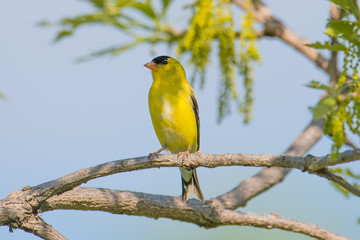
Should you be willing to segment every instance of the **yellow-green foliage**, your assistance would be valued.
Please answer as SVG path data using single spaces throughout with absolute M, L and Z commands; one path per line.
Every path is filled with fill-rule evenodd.
M 328 96 L 320 101 L 315 107 L 311 108 L 315 118 L 325 117 L 325 133 L 331 136 L 333 141 L 332 150 L 332 156 L 335 157 L 339 154 L 339 148 L 345 143 L 346 133 L 346 129 L 349 129 L 353 134 L 360 135 L 359 129 L 360 125 L 360 83 L 358 75 L 358 70 L 360 58 L 360 45 L 359 38 L 360 20 L 359 9 L 356 1 L 348 0 L 330 0 L 340 7 L 344 11 L 345 15 L 343 19 L 337 20 L 333 19 L 329 19 L 327 28 L 324 32 L 330 37 L 338 39 L 339 43 L 333 44 L 329 42 L 309 44 L 309 46 L 319 49 L 326 49 L 332 51 L 343 51 L 343 56 L 342 72 L 335 86 L 331 90 L 329 87 L 314 81 L 309 84 L 310 87 L 321 89 L 327 91 Z
M 190 57 L 190 64 L 194 66 L 193 80 L 200 73 L 202 87 L 205 81 L 205 71 L 210 61 L 210 53 L 214 47 L 217 51 L 221 73 L 219 82 L 218 109 L 218 121 L 222 120 L 230 111 L 231 102 L 235 102 L 239 106 L 239 111 L 245 115 L 245 122 L 249 121 L 253 104 L 252 89 L 254 65 L 260 59 L 256 46 L 256 37 L 254 25 L 255 21 L 252 12 L 252 0 L 245 0 L 246 8 L 241 19 L 240 34 L 236 34 L 234 23 L 232 5 L 232 0 L 196 0 L 187 7 L 193 9 L 193 13 L 189 19 L 189 26 L 182 32 L 177 30 L 168 21 L 170 17 L 167 13 L 172 0 L 85 0 L 95 8 L 94 12 L 77 16 L 73 18 L 63 18 L 59 24 L 61 28 L 55 40 L 61 40 L 72 35 L 81 26 L 100 23 L 114 27 L 130 38 L 130 42 L 104 49 L 93 53 L 89 56 L 79 59 L 83 60 L 104 55 L 116 55 L 144 43 L 150 43 L 154 49 L 156 44 L 161 43 L 177 44 L 178 57 L 188 53 Z M 237 71 L 244 78 L 245 94 L 238 94 L 236 83 Z M 47 22 L 43 22 L 43 26 L 52 26 Z M 240 47 L 239 51 L 236 47 Z
M 214 6 L 213 0 L 199 0 L 195 6 L 196 8 L 194 16 L 191 21 L 188 29 L 185 36 L 178 46 L 178 51 L 179 55 L 186 51 L 191 51 L 191 59 L 190 63 L 195 65 L 197 69 L 203 72 L 205 69 L 209 61 L 209 56 L 211 49 L 212 42 L 214 38 L 215 31 Z
M 345 142 L 345 135 L 346 125 L 350 131 L 355 134 L 360 135 L 360 100 L 359 89 L 360 83 L 359 78 L 357 75 L 357 63 L 353 63 L 359 61 L 359 56 L 356 56 L 351 48 L 344 51 L 345 57 L 343 67 L 343 71 L 335 87 L 327 92 L 331 95 L 321 101 L 331 98 L 337 100 L 330 103 L 324 103 L 331 107 L 324 111 L 326 119 L 324 132 L 332 137 L 333 142 L 332 149 L 333 158 L 337 156 L 340 148 Z M 323 101 L 318 103 L 317 107 L 313 108 L 314 115 L 319 115 L 320 108 L 318 107 L 323 105 Z M 347 79 L 346 75 L 352 71 L 351 79 Z
M 341 8 L 343 15 L 342 19 L 337 20 L 329 18 L 326 30 L 324 31 L 329 37 L 336 38 L 338 43 L 334 44 L 330 41 L 326 41 L 322 43 L 317 42 L 313 44 L 308 45 L 318 49 L 325 49 L 331 51 L 343 51 L 342 67 L 341 72 L 336 84 L 332 88 L 316 81 L 310 82 L 309 87 L 325 90 L 327 96 L 318 102 L 316 106 L 311 109 L 315 118 L 325 118 L 325 127 L 324 132 L 332 137 L 332 157 L 334 158 L 339 155 L 339 150 L 345 142 L 346 138 L 346 132 L 351 132 L 358 138 L 360 135 L 360 83 L 358 74 L 358 70 L 360 58 L 360 43 L 359 39 L 360 21 L 359 9 L 357 1 L 349 0 L 330 0 Z M 338 167 L 330 170 L 341 175 L 355 187 L 360 188 L 360 175 L 349 168 L 342 168 Z M 350 196 L 347 190 L 335 184 L 334 186 L 342 193 L 346 196 Z
M 240 40 L 240 61 L 239 63 L 241 74 L 244 78 L 244 86 L 246 90 L 244 101 L 243 103 L 240 103 L 240 112 L 244 113 L 245 117 L 244 120 L 246 123 L 250 121 L 253 106 L 252 87 L 254 79 L 253 73 L 254 71 L 254 65 L 260 62 L 260 56 L 258 50 L 256 46 L 256 42 L 257 38 L 254 25 L 255 21 L 252 9 L 252 0 L 245 0 L 245 14 L 241 16 L 242 20 L 241 33 L 239 38 Z
M 223 0 L 218 2 L 215 9 L 216 11 L 216 34 L 218 41 L 218 52 L 222 74 L 221 75 L 221 80 L 218 103 L 218 122 L 230 111 L 229 106 L 230 99 L 237 99 L 237 92 L 235 82 L 235 63 L 236 65 L 235 56 L 235 34 L 233 22 L 233 13 L 229 1 Z
M 246 11 L 242 19 L 240 39 L 240 50 L 238 58 L 236 54 L 236 47 L 237 38 L 234 25 L 233 13 L 230 0 L 199 0 L 195 5 L 195 12 L 185 36 L 179 44 L 178 49 L 179 56 L 187 52 L 191 55 L 190 64 L 194 65 L 196 70 L 203 73 L 208 65 L 213 41 L 218 43 L 218 53 L 221 70 L 221 78 L 218 102 L 218 121 L 222 120 L 230 111 L 230 104 L 232 99 L 236 101 L 239 105 L 240 112 L 245 113 L 245 122 L 248 122 L 250 118 L 253 100 L 252 96 L 253 66 L 260 58 L 256 46 L 256 38 L 251 0 L 246 0 Z M 244 100 L 240 101 L 237 92 L 235 81 L 236 73 L 237 68 L 244 78 L 245 94 Z

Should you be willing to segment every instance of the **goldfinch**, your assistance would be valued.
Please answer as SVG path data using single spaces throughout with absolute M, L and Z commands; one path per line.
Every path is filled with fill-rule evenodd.
M 149 92 L 149 106 L 152 122 L 157 136 L 162 146 L 162 148 L 156 152 L 149 155 L 150 158 L 156 156 L 165 149 L 183 158 L 187 157 L 189 153 L 193 153 L 199 150 L 200 138 L 200 124 L 198 104 L 193 90 L 186 78 L 185 71 L 182 65 L 176 60 L 167 56 L 160 56 L 155 58 L 144 66 L 152 70 L 153 83 Z M 193 194 L 204 203 L 204 197 L 201 191 L 195 168 L 190 170 L 180 167 L 182 182 L 182 201 L 186 202 Z

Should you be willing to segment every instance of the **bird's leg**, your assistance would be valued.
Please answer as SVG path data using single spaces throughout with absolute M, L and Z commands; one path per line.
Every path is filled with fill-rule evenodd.
M 189 152 L 191 147 L 189 146 L 187 150 L 188 151 L 183 152 L 179 152 L 177 155 L 178 159 L 180 156 L 182 159 L 182 165 L 186 157 L 187 158 L 189 156 Z
M 159 157 L 159 155 L 165 148 L 166 150 L 166 147 L 162 147 L 162 148 L 155 152 L 149 154 L 148 159 L 151 161 Z

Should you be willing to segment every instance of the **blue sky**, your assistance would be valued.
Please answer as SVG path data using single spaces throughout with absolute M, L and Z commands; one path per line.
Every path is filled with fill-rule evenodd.
M 122 42 L 125 37 L 109 27 L 94 26 L 80 29 L 74 36 L 54 45 L 55 29 L 38 27 L 38 23 L 43 20 L 55 21 L 61 18 L 91 11 L 90 7 L 83 1 L 67 0 L 60 1 L 30 0 L 10 1 L 0 0 L 0 91 L 7 96 L 6 101 L 0 101 L 0 156 L 2 166 L 0 170 L 0 198 L 4 198 L 12 191 L 27 185 L 33 186 L 56 178 L 79 169 L 114 160 L 146 155 L 160 147 L 151 123 L 147 100 L 147 95 L 152 81 L 150 71 L 142 66 L 154 57 L 150 52 L 148 45 L 143 45 L 116 57 L 105 57 L 79 64 L 74 59 L 96 50 Z M 200 110 L 201 126 L 201 151 L 209 153 L 282 153 L 296 136 L 301 132 L 311 119 L 311 114 L 308 108 L 317 102 L 321 93 L 303 86 L 312 80 L 327 81 L 327 77 L 303 56 L 277 39 L 265 38 L 258 42 L 263 64 L 256 69 L 254 118 L 249 125 L 243 125 L 241 117 L 235 111 L 219 125 L 216 121 L 216 100 L 219 75 L 219 67 L 214 53 L 206 77 L 207 83 L 202 91 L 195 83 Z M 276 230 L 265 230 L 246 227 L 228 227 L 206 230 L 191 224 L 164 219 L 155 220 L 146 218 L 97 212 L 67 211 L 54 211 L 40 214 L 46 221 L 70 239 L 145 239 L 181 239 L 185 237 L 203 239 L 217 239 L 221 237 L 228 239 L 311 239 L 302 235 Z M 238 210 L 269 214 L 276 211 L 280 216 L 316 224 L 328 230 L 354 238 L 360 235 L 360 227 L 356 222 L 360 215 L 358 208 L 359 200 L 354 197 L 347 199 L 341 195 L 324 179 L 294 170 L 282 183 L 252 200 L 246 207 Z M 85 186 L 101 187 L 177 196 L 181 194 L 180 174 L 178 168 L 162 168 L 118 174 L 91 181 Z M 330 7 L 328 1 L 285 1 L 275 0 L 266 2 L 276 15 L 299 34 L 311 41 L 326 39 L 323 32 Z M 214 169 L 198 168 L 198 174 L 201 186 L 206 199 L 222 194 L 235 186 L 242 180 L 257 172 L 259 168 L 237 167 L 222 167 Z M 0 239 L 39 239 L 19 229 L 10 234 L 7 227 L 0 227 Z M 309 152 L 314 155 L 326 155 L 329 151 L 331 142 L 324 136 L 321 141 Z M 157 55 L 174 55 L 175 51 L 164 46 L 156 46 Z M 181 9 L 172 8 L 173 13 L 182 16 Z M 182 63 L 187 70 L 186 60 Z

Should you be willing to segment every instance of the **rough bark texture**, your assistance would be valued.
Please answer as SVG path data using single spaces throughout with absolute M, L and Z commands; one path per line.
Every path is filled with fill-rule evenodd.
M 226 225 L 254 226 L 264 228 L 277 228 L 301 233 L 321 239 L 347 239 L 313 225 L 274 216 L 240 212 L 233 210 L 254 196 L 254 192 L 246 188 L 252 185 L 257 193 L 266 186 L 270 186 L 279 180 L 273 176 L 273 170 L 286 172 L 291 167 L 319 175 L 329 174 L 326 166 L 344 163 L 360 159 L 360 149 L 352 150 L 341 153 L 337 159 L 332 160 L 330 156 L 316 157 L 310 155 L 303 157 L 268 154 L 208 154 L 200 153 L 190 154 L 188 159 L 184 161 L 179 161 L 176 154 L 170 154 L 162 155 L 157 159 L 150 161 L 145 157 L 141 157 L 115 161 L 102 164 L 77 171 L 60 178 L 32 187 L 25 187 L 21 190 L 17 190 L 11 193 L 7 198 L 0 200 L 0 225 L 8 225 L 10 229 L 19 228 L 31 232 L 44 239 L 66 239 L 38 216 L 39 212 L 49 211 L 57 209 L 92 210 L 157 218 L 162 217 L 193 223 L 203 227 L 210 228 Z M 138 170 L 147 168 L 176 166 L 193 167 L 203 166 L 205 167 L 232 166 L 236 165 L 247 166 L 280 166 L 289 168 L 270 168 L 262 170 L 255 177 L 245 180 L 237 188 L 214 199 L 209 200 L 204 204 L 195 200 L 191 200 L 186 203 L 181 202 L 180 198 L 106 189 L 78 187 L 79 185 L 92 179 L 116 173 Z M 296 145 L 303 142 L 298 138 L 290 148 L 296 150 Z M 309 126 L 304 132 L 308 131 L 313 128 Z M 337 176 L 333 180 L 338 181 Z M 261 182 L 256 178 L 262 178 Z
M 37 211 L 39 206 L 37 202 L 29 191 L 28 186 L 22 190 L 16 190 L 12 192 L 9 196 L 1 200 L 0 201 L 0 226 L 9 226 L 11 232 L 14 229 L 19 228 L 36 235 L 44 239 L 53 240 L 63 240 L 67 238 L 58 232 L 50 225 L 46 223 L 43 219 L 38 216 Z M 37 205 L 32 205 L 35 203 Z
M 108 189 L 78 187 L 73 190 L 47 200 L 40 210 L 46 211 L 60 209 L 95 210 L 108 212 L 118 214 L 126 214 L 131 215 L 144 216 L 156 219 L 163 217 L 187 222 L 191 222 L 205 228 L 212 228 L 220 226 L 230 225 L 251 226 L 270 229 L 275 228 L 301 233 L 321 239 L 348 239 L 346 238 L 329 232 L 314 225 L 280 217 L 276 214 L 268 215 L 242 212 L 225 209 L 222 203 L 216 199 L 212 199 L 203 204 L 199 201 L 191 199 L 188 203 L 183 203 L 179 197 L 163 196 L 141 193 Z

